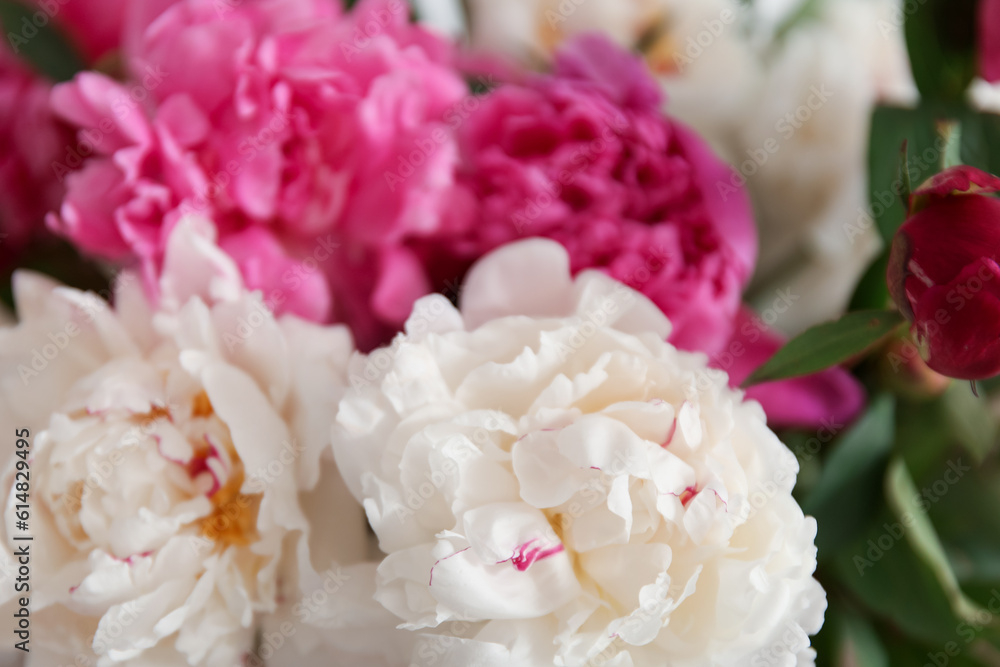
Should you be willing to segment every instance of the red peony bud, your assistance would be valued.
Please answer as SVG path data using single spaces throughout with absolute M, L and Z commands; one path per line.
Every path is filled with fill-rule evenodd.
M 974 380 L 1000 375 L 1000 268 L 997 257 L 1000 252 L 1000 201 L 988 194 L 1000 191 L 1000 179 L 971 167 L 958 166 L 938 174 L 913 193 L 910 202 L 910 217 L 901 227 L 893 241 L 887 278 L 890 291 L 897 305 L 910 321 L 931 369 L 949 377 Z

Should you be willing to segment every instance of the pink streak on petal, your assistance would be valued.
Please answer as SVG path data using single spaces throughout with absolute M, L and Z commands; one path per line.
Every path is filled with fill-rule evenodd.
M 433 582 L 433 572 L 434 568 L 441 562 L 459 554 L 472 548 L 470 546 L 465 548 L 436 561 L 432 567 L 430 572 L 429 587 Z
M 519 572 L 525 572 L 531 565 L 538 561 L 559 553 L 565 549 L 561 543 L 545 548 L 541 547 L 527 548 L 533 543 L 537 541 L 535 538 L 517 547 L 515 552 L 509 560 Z

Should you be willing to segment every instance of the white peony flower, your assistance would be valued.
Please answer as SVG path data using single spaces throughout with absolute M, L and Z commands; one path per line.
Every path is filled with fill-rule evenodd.
M 386 558 L 379 567 L 377 599 L 421 637 L 413 654 L 413 665 L 708 666 L 813 664 L 808 636 L 821 628 L 826 604 L 824 591 L 811 576 L 816 566 L 815 520 L 805 517 L 791 495 L 798 462 L 767 427 L 761 407 L 727 386 L 725 373 L 708 369 L 704 355 L 681 352 L 664 342 L 670 325 L 658 309 L 641 295 L 597 272 L 584 272 L 571 281 L 567 253 L 557 243 L 535 239 L 504 246 L 473 267 L 461 296 L 461 313 L 438 294 L 419 300 L 403 334 L 389 347 L 355 359 L 351 372 L 354 387 L 341 402 L 333 435 L 336 460 L 354 494 L 362 500 Z
M 20 605 L 9 577 L 17 570 L 17 548 L 31 546 L 31 665 L 238 666 L 325 665 L 338 655 L 348 664 L 376 664 L 392 655 L 391 616 L 370 601 L 375 584 L 363 514 L 344 486 L 328 453 L 330 418 L 344 390 L 346 362 L 353 346 L 344 327 L 322 327 L 287 316 L 275 321 L 259 296 L 244 290 L 236 265 L 214 244 L 214 228 L 203 219 L 180 221 L 168 242 L 159 307 L 151 307 L 135 274 L 121 274 L 111 307 L 100 297 L 60 286 L 41 276 L 22 272 L 14 281 L 20 324 L 0 329 L 1 422 L 5 439 L 13 446 L 15 429 L 30 430 L 31 456 L 17 459 L 2 481 L 6 505 L 2 530 L 5 614 Z M 30 462 L 30 507 L 27 532 L 15 524 L 22 488 L 14 474 Z M 383 632 L 374 642 L 370 634 L 380 621 Z M 16 541 L 27 533 L 34 541 Z
M 746 181 L 755 203 L 760 230 L 760 255 L 754 289 L 767 304 L 773 301 L 775 290 L 790 290 L 802 298 L 776 323 L 786 334 L 794 334 L 818 322 L 835 317 L 844 311 L 859 280 L 883 246 L 869 211 L 868 157 L 871 114 L 878 103 L 907 104 L 916 101 L 902 30 L 901 0 L 822 0 L 814 5 L 815 15 L 803 19 L 781 38 L 770 42 L 763 54 L 764 78 L 746 104 L 753 114 L 738 120 L 739 136 L 726 152 Z M 754 10 L 765 14 L 769 9 L 779 18 L 799 10 L 804 1 L 768 0 L 755 4 Z
M 478 47 L 508 54 L 523 60 L 543 62 L 565 38 L 584 32 L 600 30 L 626 48 L 635 44 L 646 30 L 659 22 L 663 17 L 664 0 L 509 0 L 502 2 L 487 0 L 467 0 L 466 5 L 469 11 L 468 24 L 472 43 Z M 443 5 L 446 0 L 436 0 Z

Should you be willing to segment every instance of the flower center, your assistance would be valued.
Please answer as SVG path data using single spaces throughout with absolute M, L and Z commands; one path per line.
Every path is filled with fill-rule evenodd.
M 241 492 L 245 477 L 245 468 L 232 442 L 228 428 L 216 415 L 206 392 L 202 391 L 194 397 L 192 404 L 192 418 L 211 420 L 213 434 L 206 432 L 187 468 L 193 478 L 207 473 L 214 480 L 207 494 L 213 505 L 213 512 L 200 520 L 200 533 L 206 538 L 215 542 L 221 547 L 249 545 L 259 539 L 257 520 L 262 494 L 246 494 Z M 221 435 L 221 443 L 217 437 Z

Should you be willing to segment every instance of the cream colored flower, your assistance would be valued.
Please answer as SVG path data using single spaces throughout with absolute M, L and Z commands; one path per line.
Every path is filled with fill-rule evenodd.
M 768 48 L 764 57 L 765 77 L 746 104 L 754 113 L 740 120 L 739 136 L 726 153 L 746 180 L 757 210 L 760 233 L 760 254 L 754 290 L 768 304 L 777 290 L 790 290 L 801 298 L 775 325 L 789 335 L 844 312 L 858 281 L 882 247 L 877 228 L 869 214 L 868 151 L 872 112 L 878 103 L 907 104 L 916 99 L 900 23 L 895 22 L 900 3 L 895 0 L 825 0 L 816 5 L 816 15 L 806 18 Z M 800 3 L 785 3 L 787 12 L 795 11 Z M 757 11 L 781 2 L 762 2 Z M 777 24 L 785 16 L 775 10 Z
M 340 403 L 334 437 L 335 457 L 354 494 L 362 500 L 386 557 L 379 569 L 377 599 L 422 637 L 412 657 L 416 665 L 663 665 L 700 667 L 760 664 L 813 664 L 808 637 L 820 629 L 826 604 L 824 591 L 811 576 L 816 565 L 815 520 L 805 517 L 791 495 L 798 462 L 767 427 L 762 409 L 727 387 L 725 373 L 708 369 L 704 355 L 681 352 L 664 342 L 670 324 L 645 297 L 594 271 L 571 279 L 566 251 L 551 241 L 529 240 L 501 248 L 474 267 L 462 292 L 460 313 L 439 295 L 422 298 L 394 346 L 357 359 L 351 369 L 355 387 Z
M 376 664 L 393 649 L 384 636 L 373 642 L 364 633 L 389 616 L 371 604 L 374 565 L 363 563 L 368 551 L 363 514 L 345 489 L 329 456 L 329 418 L 344 389 L 344 367 L 353 345 L 343 327 L 322 327 L 287 316 L 276 321 L 257 295 L 245 291 L 235 264 L 214 245 L 214 228 L 204 220 L 181 220 L 168 242 L 159 307 L 149 304 L 135 275 L 124 273 L 118 281 L 114 304 L 29 273 L 18 274 L 14 283 L 20 324 L 0 329 L 0 365 L 4 410 L 0 417 L 7 440 L 16 428 L 30 430 L 31 456 L 17 459 L 4 478 L 5 514 L 3 567 L 8 576 L 15 571 L 17 549 L 31 544 L 31 665 L 202 665 L 216 667 L 308 664 L 303 657 L 323 646 L 320 665 L 339 655 L 371 655 L 363 664 Z M 22 498 L 16 474 L 30 462 L 30 502 L 27 532 L 15 524 Z M 9 599 L 15 588 L 5 583 L 0 594 Z M 16 540 L 29 533 L 33 542 Z

